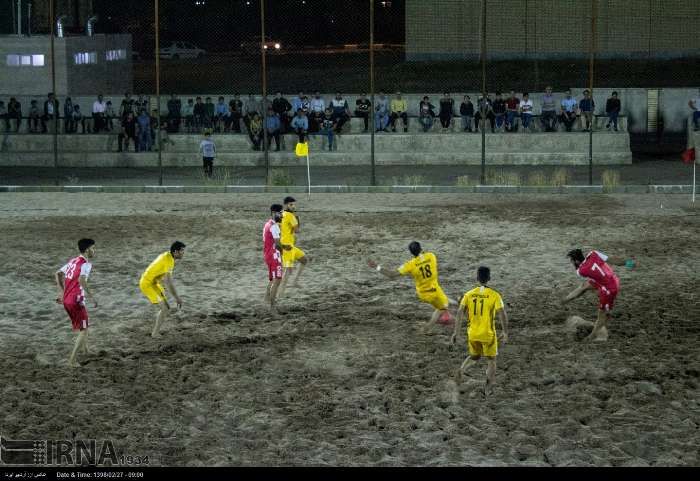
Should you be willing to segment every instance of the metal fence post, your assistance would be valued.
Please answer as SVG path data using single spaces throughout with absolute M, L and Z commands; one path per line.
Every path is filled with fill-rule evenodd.
M 376 128 L 375 121 L 375 100 L 374 67 L 374 0 L 370 0 L 370 40 L 369 45 L 370 67 L 370 96 L 371 108 L 369 113 L 370 115 L 370 123 L 371 149 L 370 153 L 371 167 L 371 185 L 376 186 L 375 147 L 375 132 Z
M 267 115 L 267 93 L 266 70 L 266 61 L 265 44 L 266 40 L 265 33 L 265 10 L 264 6 L 265 0 L 260 0 L 261 16 L 261 42 L 260 46 L 261 54 L 262 90 L 261 109 L 262 111 L 261 115 L 263 119 L 263 141 L 264 157 L 266 172 L 265 177 L 266 181 L 266 185 L 268 185 L 270 180 L 270 166 L 266 127 Z
M 49 7 L 50 39 L 50 57 L 51 73 L 52 91 L 57 97 L 56 86 L 55 52 L 55 33 L 54 29 L 55 9 L 55 0 L 50 0 Z M 58 169 L 58 137 L 57 132 L 59 120 L 59 113 L 54 105 L 53 141 L 54 173 L 56 186 L 60 185 Z M 21 123 L 21 118 L 17 121 Z M 21 11 L 19 15 L 21 18 Z
M 486 0 L 482 0 L 482 27 L 481 50 L 482 74 L 482 99 L 483 101 L 481 109 L 482 136 L 481 149 L 481 167 L 480 184 L 485 185 L 486 171 L 486 116 L 488 109 L 486 103 L 487 96 L 486 87 L 486 57 L 487 53 L 486 42 Z
M 591 0 L 591 36 L 589 46 L 589 89 L 591 102 L 593 102 L 594 63 L 595 57 L 596 34 L 597 0 Z M 589 131 L 589 185 L 593 185 L 593 129 L 595 122 L 595 112 L 594 110 Z
M 155 31 L 155 64 L 156 86 L 157 108 L 156 142 L 158 147 L 157 151 L 158 153 L 159 181 L 159 185 L 163 186 L 162 144 L 161 142 L 160 121 L 161 103 L 160 94 L 160 64 L 159 60 L 160 55 L 159 50 L 159 0 L 155 0 L 155 11 L 154 15 Z

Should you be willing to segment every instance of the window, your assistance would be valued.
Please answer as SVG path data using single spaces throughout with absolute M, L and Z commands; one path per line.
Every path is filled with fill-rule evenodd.
M 24 66 L 30 66 L 43 67 L 45 64 L 45 56 L 41 54 L 23 55 L 17 54 L 8 54 L 6 58 L 6 62 L 7 66 L 15 67 Z
M 74 54 L 74 62 L 76 65 L 95 64 L 97 63 L 97 57 L 96 52 L 80 52 Z
M 45 58 L 43 54 L 36 54 L 32 55 L 32 65 L 35 66 L 39 66 L 43 67 L 45 64 L 44 58 Z
M 8 54 L 7 57 L 7 65 L 10 66 L 19 66 L 20 64 L 20 56 L 18 55 L 12 54 Z
M 127 54 L 125 49 L 119 49 L 117 50 L 107 50 L 105 55 L 106 61 L 115 61 L 122 60 L 126 59 Z

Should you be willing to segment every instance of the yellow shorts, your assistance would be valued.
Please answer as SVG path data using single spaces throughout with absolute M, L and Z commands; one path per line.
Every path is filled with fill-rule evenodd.
M 442 289 L 438 285 L 438 287 L 431 291 L 418 292 L 418 296 L 421 301 L 431 305 L 436 309 L 441 310 L 446 309 L 449 305 L 449 301 Z
M 468 340 L 468 351 L 471 356 L 478 356 L 497 357 L 497 350 L 498 344 L 497 339 L 494 335 L 493 341 L 489 342 L 474 341 Z
M 291 250 L 282 250 L 283 267 L 290 268 L 294 266 L 297 261 L 305 256 L 305 253 L 300 249 L 294 246 L 293 246 Z
M 162 301 L 166 300 L 165 292 L 163 288 L 160 284 L 156 283 L 152 284 L 144 283 L 140 282 L 139 286 L 142 292 L 148 299 L 152 304 L 158 304 Z

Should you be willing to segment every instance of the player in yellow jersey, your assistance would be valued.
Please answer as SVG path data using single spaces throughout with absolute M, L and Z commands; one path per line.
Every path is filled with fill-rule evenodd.
M 148 267 L 142 275 L 140 280 L 139 287 L 143 293 L 153 305 L 158 305 L 159 309 L 151 336 L 156 338 L 160 326 L 167 316 L 170 310 L 170 306 L 166 299 L 165 292 L 161 282 L 166 284 L 175 299 L 178 308 L 182 308 L 182 301 L 177 292 L 172 280 L 172 272 L 174 268 L 175 261 L 183 258 L 186 245 L 178 240 L 171 245 L 170 251 L 165 252 L 158 256 Z
M 487 284 L 490 280 L 490 268 L 481 266 L 477 271 L 477 279 L 480 285 L 466 293 L 461 301 L 451 340 L 452 344 L 456 343 L 458 333 L 461 329 L 462 320 L 466 317 L 468 318 L 468 327 L 467 331 L 469 356 L 463 363 L 458 371 L 459 377 L 483 355 L 487 358 L 487 380 L 485 393 L 491 393 L 495 382 L 496 362 L 498 343 L 495 322 L 496 317 L 500 321 L 502 332 L 501 341 L 505 344 L 507 340 L 507 317 L 502 299 L 498 292 L 488 287 Z
M 414 258 L 404 264 L 395 270 L 385 269 L 372 260 L 367 261 L 369 266 L 391 279 L 410 274 L 415 281 L 417 297 L 423 302 L 431 305 L 435 309 L 430 319 L 423 327 L 424 331 L 445 314 L 449 315 L 449 305 L 457 302 L 448 298 L 438 283 L 438 269 L 436 256 L 432 253 L 423 251 L 420 243 L 414 241 L 409 244 L 408 248 Z
M 291 286 L 295 288 L 299 287 L 299 279 L 302 272 L 310 259 L 303 251 L 296 246 L 296 234 L 299 230 L 300 225 L 296 211 L 296 200 L 289 196 L 284 198 L 284 210 L 281 223 L 281 236 L 280 240 L 282 244 L 291 246 L 291 249 L 282 251 L 282 260 L 284 271 L 277 298 L 282 296 L 293 273 L 296 265 L 297 261 L 300 265 Z

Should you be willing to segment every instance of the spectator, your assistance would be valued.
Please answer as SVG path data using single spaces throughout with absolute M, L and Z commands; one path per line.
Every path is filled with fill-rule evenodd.
M 316 91 L 314 94 L 314 98 L 310 101 L 309 133 L 310 132 L 314 133 L 319 131 L 321 122 L 322 122 L 326 106 L 325 104 L 325 100 L 321 97 L 320 92 Z
M 59 115 L 59 103 L 55 96 L 53 92 L 50 92 L 47 99 L 44 103 L 44 114 L 42 120 L 42 129 L 45 134 L 47 132 L 47 128 L 46 123 L 50 121 L 51 133 L 56 129 L 57 125 L 56 123 Z
M 507 107 L 505 100 L 502 97 L 500 92 L 496 92 L 496 95 L 492 105 L 492 108 L 495 119 L 495 126 L 498 131 L 503 131 L 505 124 L 505 118 Z
M 93 103 L 92 110 L 92 133 L 98 133 L 105 130 L 104 122 L 104 118 L 106 109 L 106 104 L 103 98 L 103 94 L 99 94 L 96 101 Z
M 81 133 L 83 134 L 87 133 L 86 124 L 86 120 L 82 113 L 78 104 L 73 105 L 73 120 L 76 134 L 78 126 L 82 127 L 81 128 Z
M 188 99 L 187 104 L 183 108 L 183 116 L 185 120 L 185 129 L 187 133 L 192 133 L 194 129 L 195 124 L 194 111 L 194 106 L 193 99 Z
M 588 131 L 592 128 L 593 122 L 593 116 L 595 108 L 595 104 L 593 99 L 591 98 L 590 91 L 586 89 L 583 93 L 584 97 L 580 102 L 579 105 L 582 117 L 582 120 L 585 119 L 585 126 L 584 131 Z
M 212 178 L 213 174 L 213 164 L 216 153 L 216 146 L 214 141 L 212 140 L 210 131 L 206 130 L 204 133 L 204 139 L 200 142 L 199 151 L 203 157 L 203 167 L 204 173 L 208 178 Z
M 541 120 L 543 129 L 547 132 L 552 132 L 557 130 L 557 124 L 556 103 L 550 86 L 547 86 L 542 99 Z
M 220 96 L 216 105 L 213 117 L 215 120 L 215 124 L 216 131 L 220 133 L 224 132 L 225 122 L 228 112 L 228 107 L 225 101 L 224 97 Z
M 478 110 L 475 114 L 475 130 L 478 131 L 479 129 L 479 124 L 482 120 L 484 118 L 489 121 L 492 134 L 495 130 L 495 117 L 493 111 L 493 103 L 490 97 L 490 94 L 487 93 L 485 99 L 483 96 L 478 99 L 477 104 Z M 482 129 L 486 128 L 482 126 Z
M 689 100 L 688 104 L 692 111 L 692 118 L 693 128 L 696 133 L 699 129 L 700 119 L 700 88 L 698 91 L 698 96 L 694 99 Z M 616 129 L 617 131 L 617 121 L 616 123 Z
M 264 134 L 263 131 L 263 122 L 260 114 L 256 112 L 253 116 L 250 121 L 249 134 L 250 139 L 253 144 L 253 150 L 260 150 Z
M 525 92 L 522 99 L 519 104 L 519 110 L 522 121 L 523 129 L 525 130 L 529 129 L 531 118 L 533 114 L 533 110 L 534 106 L 532 100 L 529 99 L 529 93 Z
M 383 131 L 388 133 L 387 128 L 389 120 L 389 102 L 385 95 L 383 91 L 379 91 L 379 97 L 376 101 L 375 112 L 375 126 L 377 132 Z
M 160 122 L 158 110 L 154 109 L 151 112 L 150 119 L 151 141 L 151 146 L 155 146 L 156 142 L 158 139 L 157 134 L 158 134 Z
M 281 91 L 277 91 L 274 98 L 272 103 L 272 107 L 273 111 L 277 114 L 280 121 L 280 133 L 284 133 L 288 130 L 290 117 L 289 116 L 292 110 L 292 106 L 288 100 L 283 96 Z
M 460 106 L 460 114 L 462 121 L 462 125 L 463 131 L 467 132 L 472 132 L 472 120 L 474 116 L 474 106 L 471 100 L 469 95 L 464 95 L 464 100 Z
M 307 115 L 310 109 L 310 101 L 307 96 L 300 91 L 297 97 L 292 100 L 292 110 L 289 115 L 294 115 L 301 108 Z
M 244 108 L 243 103 L 240 99 L 240 93 L 235 93 L 233 99 L 229 103 L 229 116 L 228 121 L 230 124 L 227 129 L 236 133 L 241 133 L 241 129 L 240 122 L 243 117 L 244 112 Z
M 167 121 L 167 131 L 173 133 L 179 132 L 182 113 L 182 105 L 181 100 L 174 95 L 173 93 L 167 103 L 168 114 Z
M 269 150 L 271 143 L 272 138 L 274 138 L 276 146 L 275 151 L 280 151 L 280 138 L 282 122 L 281 119 L 282 116 L 274 110 L 274 106 L 267 109 L 267 116 L 265 120 L 265 126 L 267 133 L 267 149 Z M 286 110 L 284 113 L 286 117 Z
M 206 128 L 212 128 L 215 118 L 215 106 L 212 101 L 211 97 L 206 97 L 204 107 L 205 105 L 205 111 L 204 124 Z
M 2 124 L 4 128 L 3 132 L 9 132 L 10 130 L 10 125 L 8 112 L 6 107 L 4 101 L 0 101 L 0 121 Z
M 367 133 L 369 128 L 369 117 L 371 109 L 371 102 L 366 98 L 366 94 L 362 93 L 359 99 L 356 100 L 355 116 L 363 119 L 364 125 L 364 133 Z
M 401 118 L 402 120 L 404 132 L 408 132 L 408 117 L 407 110 L 408 108 L 406 100 L 402 98 L 401 92 L 397 91 L 395 99 L 391 100 L 390 107 L 390 124 L 392 132 L 396 132 L 396 122 L 398 118 Z
M 333 118 L 333 113 L 331 109 L 327 108 L 321 121 L 320 130 L 321 134 L 327 136 L 328 142 L 328 146 L 329 152 L 333 150 L 334 129 L 336 125 Z
M 206 113 L 206 109 L 201 97 L 196 97 L 196 98 L 193 110 L 194 123 L 195 131 L 200 132 L 205 124 Z
M 22 112 L 21 103 L 13 97 L 11 97 L 7 107 L 8 113 L 8 120 L 15 119 L 16 125 L 15 133 L 20 131 L 22 120 Z
M 30 104 L 29 115 L 28 113 L 29 119 L 28 118 L 29 126 L 29 131 L 32 133 L 39 133 L 39 124 L 41 117 L 40 112 L 38 106 L 38 102 L 35 100 L 31 100 Z
M 340 134 L 344 125 L 350 118 L 350 113 L 348 104 L 340 92 L 336 92 L 335 98 L 331 100 L 330 104 L 335 132 Z
M 141 112 L 142 109 L 145 109 L 147 112 L 149 108 L 149 102 L 147 98 L 142 94 L 138 94 L 138 98 L 134 103 L 134 111 L 137 112 Z
M 248 98 L 245 104 L 244 111 L 244 115 L 243 120 L 250 136 L 250 123 L 255 115 L 261 113 L 261 103 L 256 100 L 254 94 L 249 94 Z
M 168 129 L 170 128 L 169 124 L 167 120 L 161 122 L 160 127 L 160 137 L 158 149 L 162 151 L 164 146 L 167 144 L 171 145 L 175 145 L 175 142 L 170 139 Z
M 76 125 L 73 117 L 74 109 L 71 97 L 67 97 L 64 103 L 64 133 L 68 134 L 72 133 L 76 131 Z
M 611 97 L 607 99 L 606 106 L 606 113 L 608 117 L 608 122 L 606 126 L 607 129 L 610 129 L 611 123 L 614 127 L 614 131 L 618 131 L 618 117 L 620 113 L 621 109 L 621 102 L 618 97 L 618 93 L 615 91 L 613 91 Z
M 576 100 L 572 97 L 571 90 L 567 90 L 565 93 L 565 98 L 561 102 L 561 119 L 565 126 L 567 132 L 571 132 L 573 124 L 576 120 L 577 116 L 576 109 L 577 111 L 577 104 Z
M 115 117 L 115 112 L 111 101 L 106 101 L 105 120 L 105 127 L 108 132 L 112 132 L 114 129 L 113 120 Z
M 292 119 L 291 126 L 294 131 L 298 136 L 299 140 L 298 139 L 299 143 L 304 143 L 306 136 L 308 133 L 308 119 L 305 111 L 301 108 L 299 108 L 294 118 Z
M 121 132 L 118 137 L 118 152 L 128 151 L 129 140 L 132 140 L 134 145 L 134 151 L 138 152 L 138 144 L 136 134 L 136 120 L 132 112 L 128 111 L 125 117 L 121 121 Z
M 434 122 L 435 114 L 435 107 L 429 100 L 429 96 L 424 96 L 422 101 L 419 104 L 419 121 L 422 127 L 423 132 L 428 132 L 432 127 Z
M 131 98 L 131 94 L 127 92 L 121 102 L 120 106 L 119 115 L 121 120 L 125 119 L 128 113 L 134 113 L 134 103 L 135 101 Z
M 515 91 L 511 90 L 510 95 L 508 99 L 506 99 L 506 130 L 510 132 L 514 132 L 518 130 L 517 118 L 519 114 L 519 109 L 520 99 L 515 96 Z
M 440 120 L 442 126 L 443 132 L 447 132 L 447 129 L 450 127 L 452 119 L 454 115 L 454 100 L 450 96 L 450 94 L 446 92 L 443 97 L 440 101 L 440 110 L 439 114 Z
M 150 151 L 152 142 L 151 133 L 151 119 L 146 110 L 145 109 L 141 109 L 140 113 L 136 120 L 138 127 L 138 150 L 141 152 L 146 151 Z

